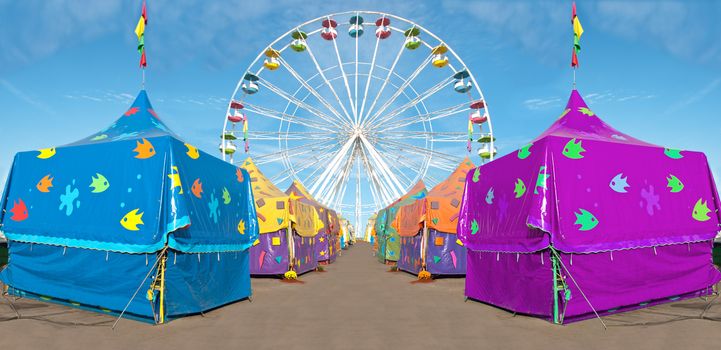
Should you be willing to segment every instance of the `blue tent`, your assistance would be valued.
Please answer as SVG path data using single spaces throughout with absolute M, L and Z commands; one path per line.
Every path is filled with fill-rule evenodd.
M 118 314 L 127 307 L 126 316 L 161 324 L 166 320 L 215 308 L 250 296 L 249 248 L 258 236 L 258 225 L 248 173 L 201 151 L 180 139 L 166 127 L 152 108 L 145 91 L 141 91 L 130 108 L 110 127 L 85 139 L 61 147 L 18 153 L 15 157 L 0 203 L 0 230 L 4 231 L 9 243 L 10 263 L 0 274 L 0 278 L 14 295 L 51 301 Z

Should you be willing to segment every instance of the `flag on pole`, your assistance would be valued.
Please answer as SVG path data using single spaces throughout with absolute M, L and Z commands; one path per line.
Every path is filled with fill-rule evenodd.
M 147 23 L 146 4 L 143 0 L 141 15 L 136 26 L 135 31 L 134 31 L 138 39 L 138 44 L 137 48 L 139 53 L 141 54 L 139 65 L 142 68 L 146 67 L 147 63 L 146 58 L 144 46 L 144 36 L 145 28 Z
M 581 49 L 580 42 L 581 37 L 584 31 L 579 19 L 578 19 L 576 11 L 576 5 L 573 1 L 572 8 L 572 17 L 571 21 L 573 26 L 574 38 L 571 67 L 578 67 L 578 55 Z

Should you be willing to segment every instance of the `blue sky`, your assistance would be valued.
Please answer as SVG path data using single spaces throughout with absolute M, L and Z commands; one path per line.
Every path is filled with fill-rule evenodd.
M 474 73 L 489 104 L 501 154 L 512 151 L 544 130 L 560 113 L 571 90 L 570 49 L 570 1 L 323 1 L 321 6 L 307 1 L 281 0 L 271 2 L 229 1 L 150 0 L 146 43 L 148 56 L 147 88 L 156 111 L 180 136 L 215 155 L 227 101 L 246 67 L 268 43 L 297 24 L 328 13 L 360 9 L 384 11 L 413 20 L 443 38 L 456 51 Z M 585 30 L 578 74 L 578 89 L 597 114 L 618 129 L 642 139 L 669 147 L 705 151 L 717 179 L 721 178 L 721 122 L 719 116 L 721 104 L 721 2 L 711 1 L 662 1 L 656 2 L 578 1 L 578 13 Z M 65 1 L 0 1 L 0 137 L 0 186 L 4 182 L 15 152 L 69 143 L 105 127 L 123 112 L 141 87 L 133 31 L 139 13 L 140 1 L 107 0 L 95 2 Z M 465 131 L 466 124 L 444 126 L 451 130 Z

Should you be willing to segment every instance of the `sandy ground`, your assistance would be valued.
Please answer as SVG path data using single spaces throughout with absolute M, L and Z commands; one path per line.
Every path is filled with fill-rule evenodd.
M 154 326 L 123 319 L 114 331 L 110 327 L 115 320 L 108 316 L 30 300 L 20 300 L 15 304 L 23 318 L 18 320 L 6 301 L 0 301 L 0 342 L 2 349 L 109 349 L 161 348 L 206 350 L 222 348 L 261 349 L 439 349 L 630 349 L 695 349 L 718 348 L 721 340 L 721 322 L 697 318 L 707 303 L 699 299 L 664 305 L 605 318 L 609 330 L 604 330 L 598 320 L 589 320 L 560 327 L 538 319 L 520 316 L 473 301 L 463 302 L 464 279 L 445 278 L 426 284 L 413 284 L 414 276 L 401 272 L 388 272 L 388 267 L 378 263 L 372 256 L 368 244 L 357 244 L 322 273 L 315 272 L 300 276 L 305 284 L 287 284 L 274 279 L 253 279 L 254 300 L 236 303 L 206 314 L 177 320 L 162 326 Z M 706 316 L 721 321 L 721 297 L 712 304 Z

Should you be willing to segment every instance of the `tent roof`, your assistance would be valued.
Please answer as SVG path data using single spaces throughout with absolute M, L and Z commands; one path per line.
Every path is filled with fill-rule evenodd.
M 253 161 L 251 157 L 248 157 L 243 163 L 242 168 L 247 170 L 250 176 L 254 195 L 256 199 L 266 197 L 264 198 L 272 197 L 270 198 L 288 197 L 288 195 L 282 191 L 264 175 Z
M 424 183 L 423 180 L 419 180 L 416 184 L 403 195 L 398 199 L 383 209 L 388 209 L 395 206 L 410 203 L 410 202 L 424 198 L 428 192 Z
M 175 133 L 171 131 L 159 117 L 153 108 L 150 102 L 146 90 L 141 90 L 129 109 L 120 116 L 113 124 L 102 130 L 85 138 L 64 146 L 74 146 L 128 140 L 157 137 L 162 136 L 171 136 L 177 139 L 181 139 Z
M 567 103 L 566 107 L 559 118 L 547 129 L 537 137 L 534 141 L 535 142 L 549 136 L 556 136 L 568 138 L 582 138 L 588 140 L 593 140 L 617 143 L 630 144 L 659 147 L 654 145 L 640 140 L 619 131 L 606 123 L 593 112 L 589 108 L 577 90 L 574 89 L 571 94 Z
M 456 168 L 446 179 L 439 183 L 426 193 L 426 197 L 447 197 L 460 198 L 464 188 L 466 175 L 470 170 L 475 168 L 475 166 L 467 155 L 459 164 Z
M 310 193 L 304 186 L 304 185 L 297 180 L 294 180 L 287 190 L 284 192 L 292 199 L 299 199 L 316 207 L 328 208 L 323 205 L 314 198 Z

